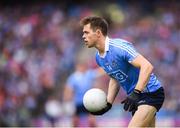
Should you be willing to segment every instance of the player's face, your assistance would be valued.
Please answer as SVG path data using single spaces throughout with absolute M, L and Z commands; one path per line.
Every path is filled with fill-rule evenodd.
M 83 36 L 82 37 L 84 41 L 86 46 L 89 48 L 94 47 L 96 45 L 97 37 L 96 31 L 92 31 L 94 30 L 90 27 L 90 24 L 86 24 L 88 25 L 84 25 L 83 30 Z

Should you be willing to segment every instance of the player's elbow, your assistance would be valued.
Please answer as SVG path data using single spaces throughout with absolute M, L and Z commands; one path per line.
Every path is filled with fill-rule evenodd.
M 146 70 L 148 73 L 152 73 L 152 72 L 154 68 L 152 64 L 150 63 L 149 62 L 146 66 Z

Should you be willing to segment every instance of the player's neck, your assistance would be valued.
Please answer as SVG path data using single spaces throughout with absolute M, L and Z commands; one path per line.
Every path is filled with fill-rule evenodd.
M 102 38 L 101 37 L 97 43 L 96 47 L 99 52 L 100 56 L 104 55 L 105 51 L 105 39 L 107 38 L 103 37 Z

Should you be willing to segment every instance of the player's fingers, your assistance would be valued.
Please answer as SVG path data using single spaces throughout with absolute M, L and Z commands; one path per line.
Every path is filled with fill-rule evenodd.
M 129 106 L 129 112 L 132 112 L 135 108 L 135 104 L 133 104 Z

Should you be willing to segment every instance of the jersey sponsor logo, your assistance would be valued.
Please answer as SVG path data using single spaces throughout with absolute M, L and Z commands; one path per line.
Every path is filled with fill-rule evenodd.
M 128 77 L 128 75 L 127 75 L 122 71 L 119 69 L 119 70 L 107 73 L 109 74 L 109 75 L 119 81 L 120 83 L 125 82 Z
M 105 67 L 110 71 L 114 69 L 115 67 L 116 69 L 118 65 L 117 64 L 115 60 L 113 60 L 111 66 L 109 63 L 105 63 Z

